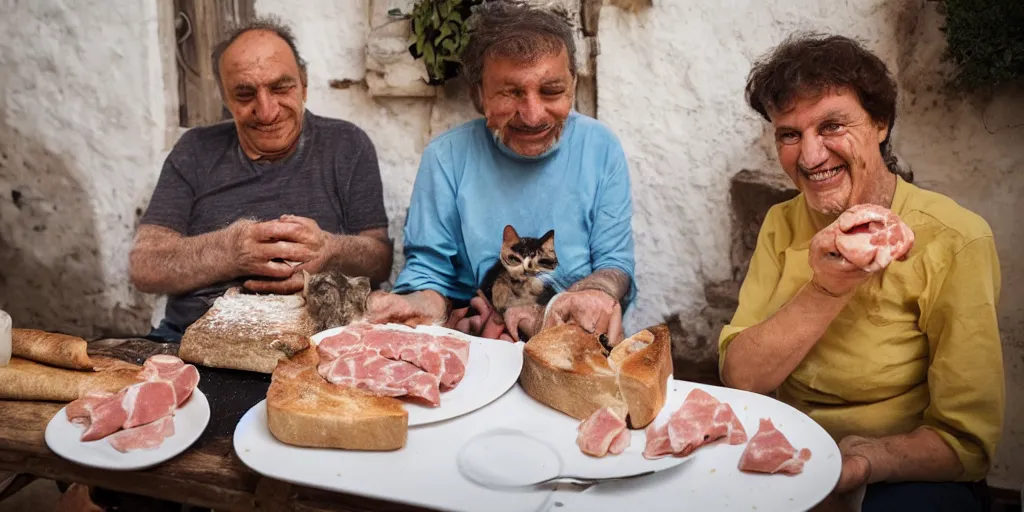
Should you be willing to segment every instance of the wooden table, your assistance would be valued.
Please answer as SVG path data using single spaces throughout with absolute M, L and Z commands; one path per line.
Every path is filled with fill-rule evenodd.
M 203 435 L 186 452 L 147 470 L 126 472 L 90 468 L 65 460 L 49 450 L 44 439 L 44 431 L 49 421 L 65 404 L 58 403 L 0 400 L 0 469 L 69 483 L 74 482 L 107 489 L 223 511 L 274 510 L 314 511 L 420 511 L 425 509 L 298 486 L 263 477 L 252 471 L 239 460 L 232 447 L 232 432 L 242 414 L 264 397 L 269 376 L 200 367 L 200 386 L 211 405 L 211 421 Z

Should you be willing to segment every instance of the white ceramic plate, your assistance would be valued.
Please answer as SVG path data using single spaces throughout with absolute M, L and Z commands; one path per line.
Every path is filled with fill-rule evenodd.
M 439 407 L 433 407 L 403 400 L 404 406 L 408 413 L 408 426 L 413 427 L 448 420 L 468 413 L 487 405 L 502 395 L 517 382 L 523 363 L 523 343 L 512 343 L 469 336 L 457 331 L 436 326 L 418 326 L 415 331 L 436 335 L 448 335 L 468 341 L 470 345 L 470 353 L 465 375 L 454 389 L 442 392 Z M 341 332 L 345 327 L 338 327 L 318 333 L 311 338 L 315 347 L 322 339 Z M 389 324 L 385 326 L 397 330 L 413 331 L 410 327 Z
M 164 440 L 158 448 L 124 453 L 119 452 L 110 445 L 106 438 L 87 442 L 80 441 L 84 428 L 68 421 L 64 407 L 57 412 L 48 424 L 45 433 L 45 440 L 49 448 L 61 457 L 84 466 L 112 470 L 139 470 L 159 464 L 176 456 L 185 450 L 197 440 L 205 429 L 209 421 L 210 411 L 208 400 L 197 387 L 185 404 L 176 410 L 174 417 L 174 434 Z
M 576 442 L 580 421 L 561 413 L 548 416 L 548 425 L 543 428 L 514 428 L 502 427 L 490 430 L 468 440 L 457 455 L 459 470 L 465 477 L 481 485 L 499 488 L 520 486 L 550 478 L 568 476 L 591 479 L 618 478 L 665 470 L 682 464 L 693 456 L 679 457 L 669 456 L 651 460 L 642 456 L 647 440 L 643 429 L 631 430 L 630 445 L 620 455 L 608 454 L 603 457 L 592 457 L 582 452 Z M 671 378 L 668 383 L 666 403 L 681 404 L 684 397 L 676 397 L 675 387 Z M 664 423 L 676 408 L 665 407 L 655 421 L 659 424 Z
M 838 482 L 841 470 L 841 456 L 835 441 L 812 419 L 788 405 L 763 395 L 727 388 L 675 381 L 674 388 L 656 422 L 659 426 L 680 406 L 688 393 L 694 388 L 702 389 L 723 402 L 729 403 L 745 428 L 749 440 L 758 431 L 760 417 L 769 417 L 796 449 L 809 448 L 813 454 L 799 475 L 747 473 L 738 470 L 738 463 L 747 444 L 729 445 L 720 441 L 697 449 L 688 464 L 675 470 L 640 478 L 598 485 L 580 493 L 567 493 L 559 496 L 560 512 L 642 510 L 649 512 L 667 512 L 680 510 L 680 503 L 684 503 L 687 510 L 779 511 L 784 512 L 809 510 L 824 499 Z

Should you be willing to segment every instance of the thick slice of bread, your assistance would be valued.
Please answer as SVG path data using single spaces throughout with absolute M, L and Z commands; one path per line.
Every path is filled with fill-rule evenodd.
M 565 324 L 547 329 L 532 337 L 524 348 L 524 360 L 519 382 L 525 392 L 536 400 L 577 419 L 584 420 L 601 407 L 609 407 L 623 418 L 628 410 L 619 392 L 616 374 L 610 365 L 598 338 L 575 325 Z
M 670 334 L 666 325 L 659 325 L 642 331 L 618 344 L 612 351 L 609 357 L 609 361 L 613 368 L 617 369 L 619 390 L 626 402 L 629 413 L 628 422 L 633 429 L 643 428 L 653 421 L 665 404 L 668 380 L 673 374 Z
M 277 439 L 287 444 L 306 447 L 377 451 L 396 450 L 405 446 L 408 429 L 408 414 L 400 401 L 394 398 L 377 396 L 361 390 L 343 387 L 327 382 L 317 371 L 319 358 L 315 350 L 306 350 L 289 359 L 282 360 L 274 371 L 267 395 L 268 428 Z
M 25 359 L 53 366 L 75 370 L 93 370 L 93 364 L 87 352 L 87 342 L 79 337 L 33 329 L 16 329 L 11 331 L 12 347 L 12 355 Z
M 138 382 L 137 377 L 142 367 L 126 362 L 98 356 L 92 359 L 97 371 L 78 371 L 50 366 L 13 356 L 8 365 L 0 368 L 0 399 L 17 400 L 70 402 L 94 392 L 116 392 L 127 386 Z
M 309 337 L 315 333 L 314 323 L 307 313 L 303 298 L 298 295 L 261 295 L 241 293 L 238 289 L 232 288 L 216 300 L 211 308 L 198 320 L 188 327 L 183 335 L 178 356 L 185 361 L 206 366 L 269 373 L 273 372 L 279 361 L 309 347 Z

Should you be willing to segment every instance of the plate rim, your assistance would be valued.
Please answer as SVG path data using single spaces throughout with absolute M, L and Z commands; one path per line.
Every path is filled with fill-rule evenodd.
M 176 457 L 193 446 L 207 429 L 211 416 L 211 410 L 208 397 L 196 386 L 185 407 L 192 404 L 193 398 L 197 396 L 201 397 L 202 405 L 199 409 L 203 419 L 201 428 L 197 428 L 193 437 L 186 442 L 182 442 L 180 447 L 170 450 L 166 456 L 151 462 L 142 462 L 125 466 L 114 466 L 85 461 L 69 456 L 61 450 L 55 449 L 51 440 L 51 436 L 56 435 L 54 431 L 57 421 L 71 425 L 66 416 L 67 404 L 54 414 L 44 430 L 44 440 L 48 450 L 62 459 L 86 467 L 114 471 L 136 471 L 153 467 Z M 178 433 L 177 415 L 175 415 L 175 432 Z
M 515 378 L 510 378 L 507 385 L 496 386 L 494 396 L 483 403 L 464 412 L 451 416 L 407 425 L 409 429 L 417 428 L 452 420 L 475 412 L 489 405 L 502 396 L 518 383 L 524 362 L 523 349 L 525 343 L 520 341 L 514 342 L 477 337 L 449 328 L 440 325 L 424 324 L 411 327 L 402 324 L 389 323 L 385 324 L 370 324 L 402 331 L 417 332 L 453 336 L 464 340 L 473 345 L 484 345 L 488 347 L 495 347 L 491 350 L 500 354 L 504 351 L 508 351 L 508 355 L 502 355 L 501 360 L 510 357 L 515 357 L 514 370 L 510 367 L 510 372 L 515 374 Z M 310 336 L 310 349 L 315 350 L 322 339 L 341 332 L 355 324 L 341 325 L 321 331 Z M 489 374 L 494 370 L 495 362 L 489 350 L 487 354 L 491 361 Z M 444 407 L 444 393 L 442 393 L 440 407 Z M 409 413 L 408 404 L 403 403 L 403 408 Z

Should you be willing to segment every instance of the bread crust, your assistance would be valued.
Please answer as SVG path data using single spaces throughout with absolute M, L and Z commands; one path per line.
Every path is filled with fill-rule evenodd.
M 95 392 L 103 392 L 114 393 L 138 381 L 138 375 L 141 370 L 140 366 L 114 359 L 97 356 L 93 359 L 98 371 L 80 371 L 54 367 L 17 357 L 12 357 L 7 367 L 0 367 L 0 399 L 70 402 Z
M 297 295 L 260 295 L 244 294 L 234 287 L 216 300 L 213 306 L 198 320 L 188 327 L 183 335 L 178 356 L 185 361 L 206 366 L 273 374 L 278 362 L 308 348 L 310 344 L 309 338 L 315 333 L 314 323 L 306 310 L 302 297 Z
M 88 343 L 83 339 L 79 337 L 33 329 L 20 329 L 16 328 L 11 330 L 12 355 L 25 359 L 52 366 L 74 370 L 93 370 L 94 366 L 87 352 Z
M 519 382 L 526 393 L 540 402 L 582 421 L 602 407 L 609 407 L 623 418 L 626 413 L 626 405 L 619 392 L 615 373 L 609 364 L 598 338 L 575 325 L 563 324 L 545 330 L 533 337 L 524 348 L 524 360 Z
M 268 427 L 275 438 L 287 444 L 305 447 L 376 451 L 388 451 L 402 448 L 406 443 L 408 428 L 408 414 L 400 401 L 394 398 L 377 396 L 364 391 L 331 384 L 320 376 L 317 370 L 319 358 L 315 350 L 306 350 L 289 359 L 282 360 L 273 372 L 272 381 L 267 393 L 267 404 Z
M 645 330 L 617 345 L 612 352 L 612 359 L 620 359 L 618 370 L 618 386 L 629 410 L 628 421 L 631 428 L 638 429 L 644 428 L 656 418 L 666 401 L 668 380 L 673 374 L 673 364 L 671 354 L 671 341 L 668 328 L 663 324 Z
M 667 326 L 661 325 L 646 329 L 624 340 L 606 355 L 598 338 L 575 325 L 565 324 L 546 329 L 531 339 L 524 348 L 524 360 L 519 382 L 526 393 L 536 400 L 581 421 L 603 407 L 609 407 L 621 417 L 626 418 L 632 429 L 644 428 L 653 421 L 665 404 L 668 380 L 673 373 L 670 336 Z

